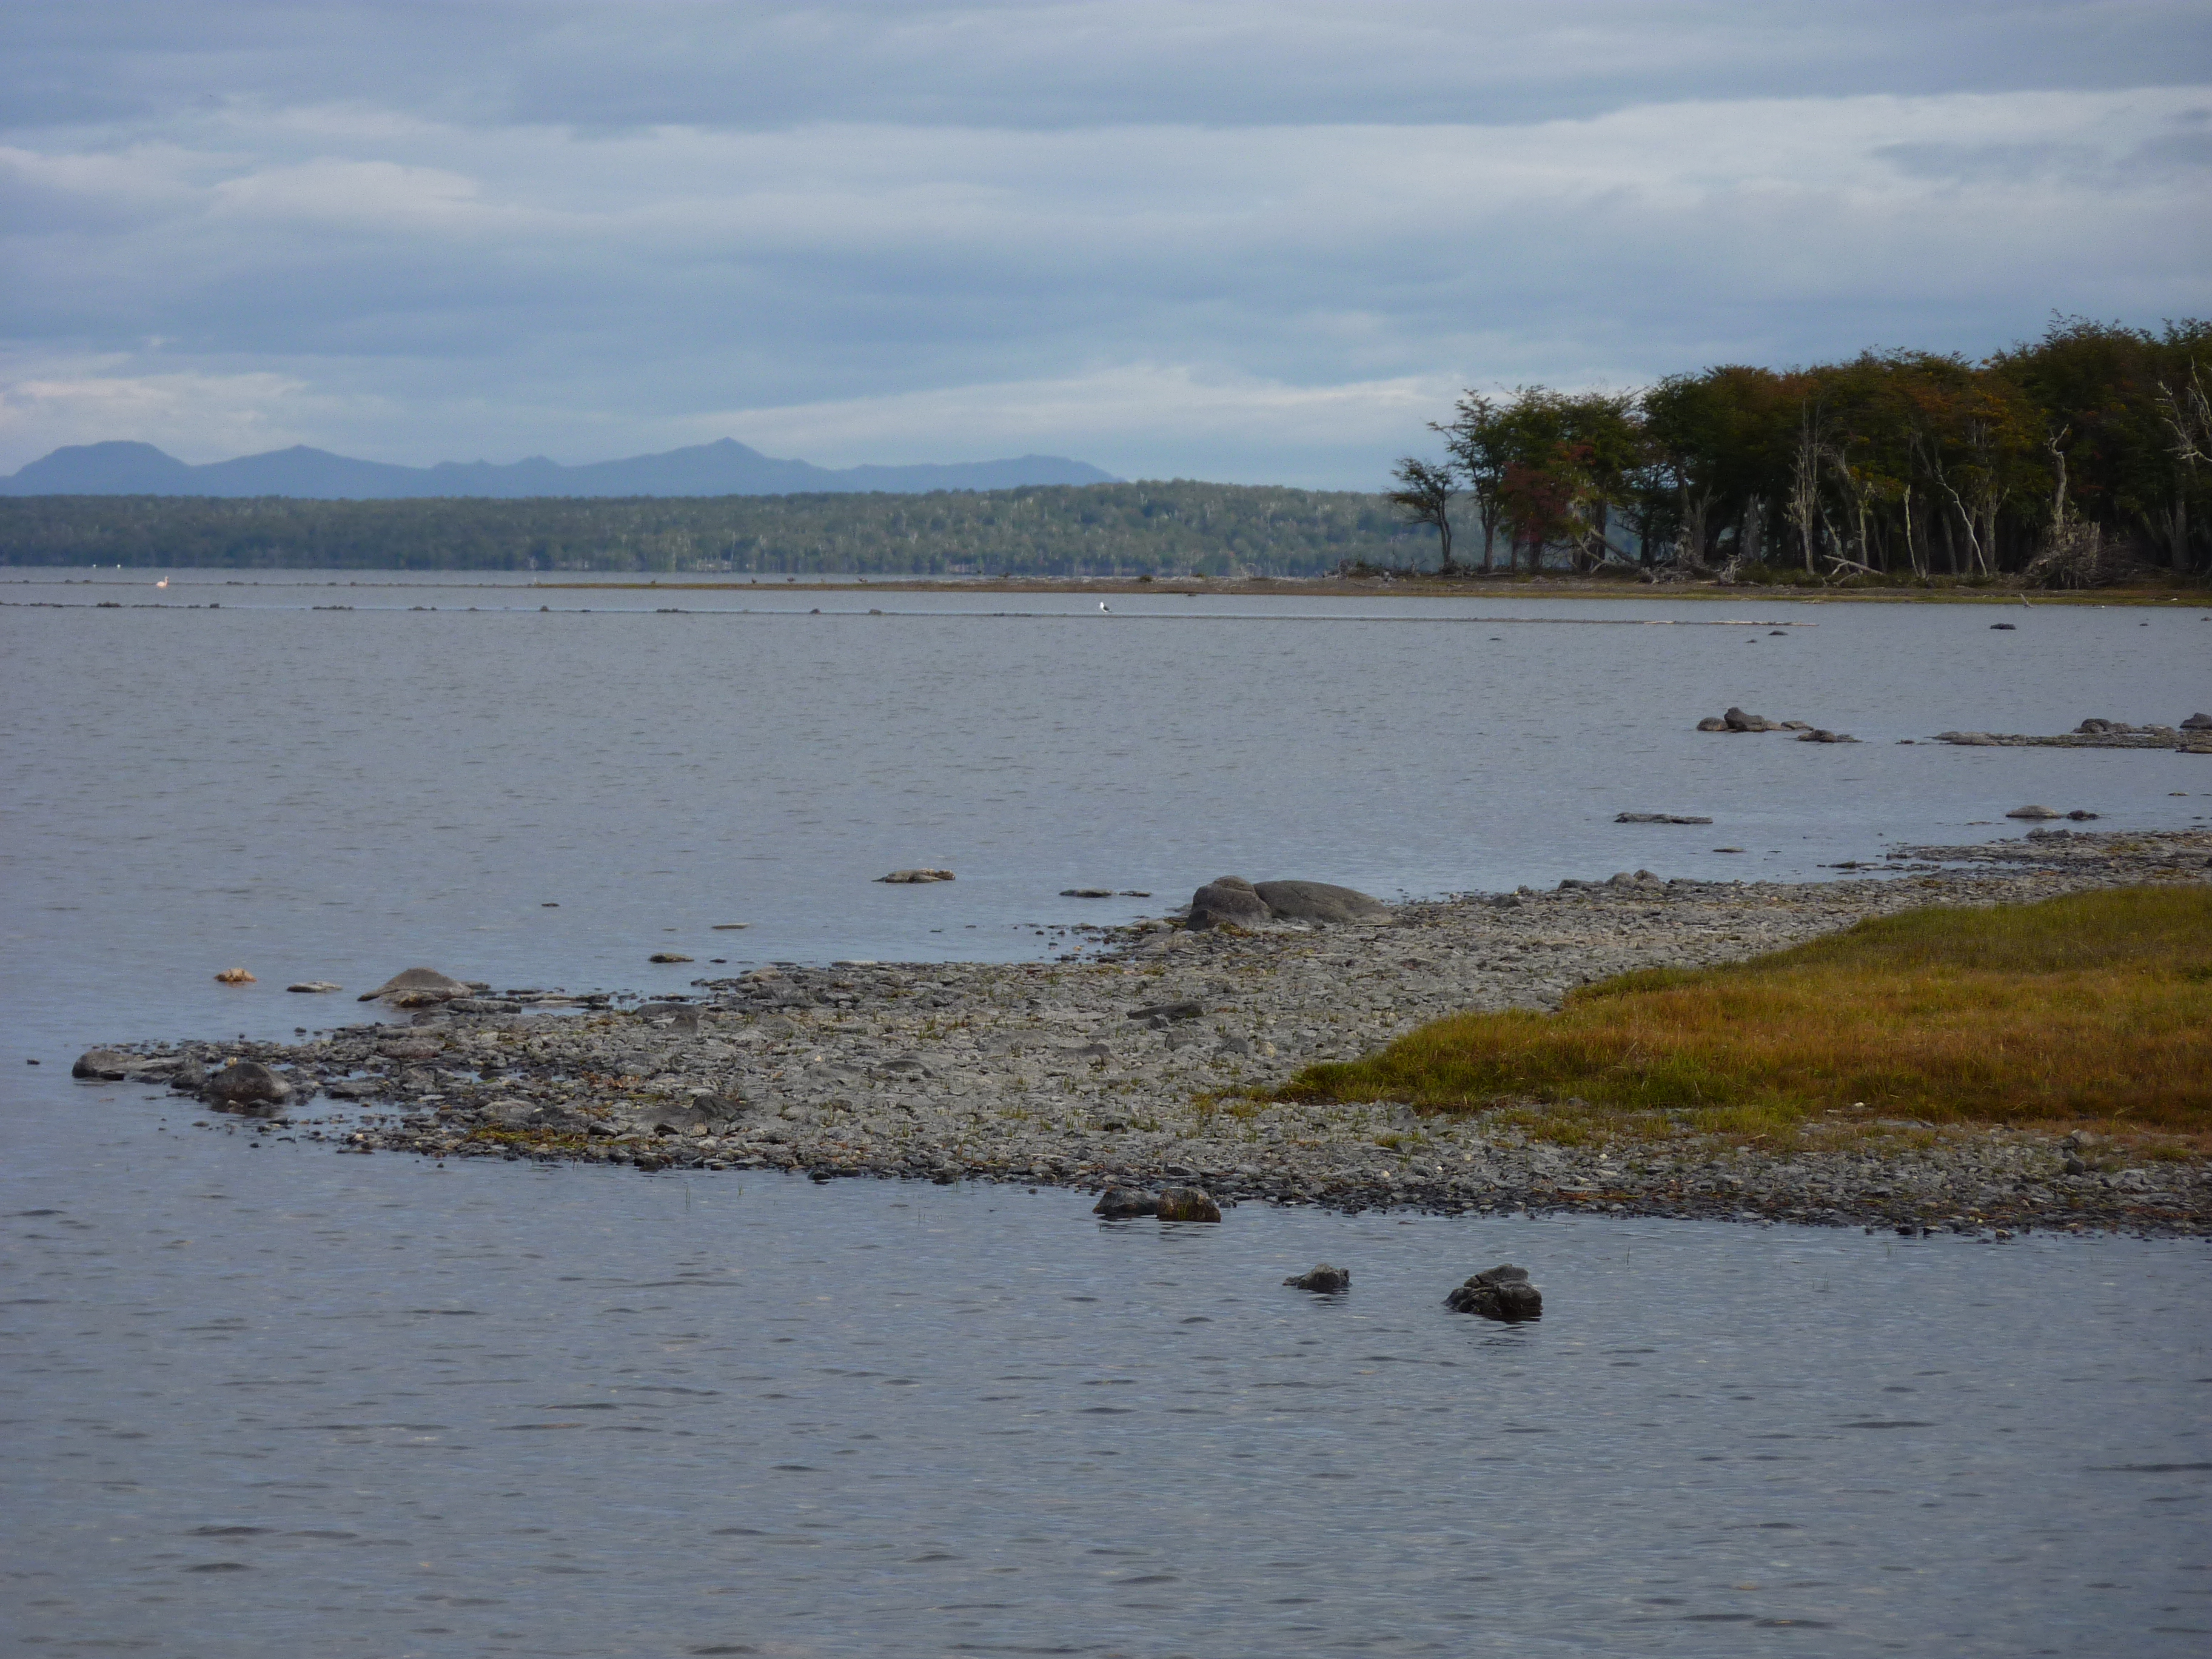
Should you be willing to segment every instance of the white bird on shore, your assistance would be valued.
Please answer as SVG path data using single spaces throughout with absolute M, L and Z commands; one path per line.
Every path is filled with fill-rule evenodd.
M 1109 613 L 1109 606 L 1105 601 L 1102 600 L 1099 603 L 1099 610 L 1102 614 Z

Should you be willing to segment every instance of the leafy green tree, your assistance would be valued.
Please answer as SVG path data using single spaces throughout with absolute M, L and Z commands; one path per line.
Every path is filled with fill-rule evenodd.
M 1397 487 L 1386 494 L 1388 498 L 1409 523 L 1434 527 L 1439 540 L 1440 570 L 1446 574 L 1455 574 L 1449 513 L 1450 504 L 1459 489 L 1451 463 L 1434 464 L 1411 456 L 1401 458 L 1395 465 L 1393 476 Z

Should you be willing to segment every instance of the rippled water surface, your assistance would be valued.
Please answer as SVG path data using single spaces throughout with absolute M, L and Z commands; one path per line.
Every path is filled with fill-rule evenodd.
M 2188 756 L 1900 747 L 1944 727 L 2057 731 L 2088 714 L 2169 721 L 2212 700 L 2212 626 L 2195 613 L 1531 601 L 1094 600 L 978 594 L 528 592 L 511 585 L 101 586 L 0 583 L 0 998 L 10 1048 L 0 1057 L 0 1417 L 8 1429 L 0 1639 L 23 1651 L 210 1655 L 2201 1654 L 2212 1633 L 2208 1261 L 2202 1244 L 2032 1237 L 2009 1243 L 1626 1220 L 1418 1219 L 1243 1207 L 1216 1229 L 1097 1223 L 1073 1194 L 350 1157 L 234 1132 L 143 1088 L 70 1084 L 67 1060 L 94 1040 L 284 1032 L 358 1011 L 280 989 L 309 975 L 362 987 L 418 960 L 500 982 L 678 988 L 710 959 L 1021 955 L 1060 948 L 1040 927 L 1157 911 L 1211 874 L 1302 875 L 1420 894 L 1610 872 L 1805 874 L 1890 842 L 2016 834 L 2002 810 L 2033 799 L 2135 827 L 2188 823 L 2209 809 L 2212 763 Z M 1452 1283 L 1504 1259 L 1530 1267 L 1548 1297 L 1541 1324 L 1504 1329 L 1442 1310 Z M 1693 719 L 1731 702 L 1857 732 L 1851 748 L 1695 734 Z M 1353 1267 L 1350 1295 L 1318 1300 L 1279 1283 L 1323 1258 Z M 956 867 L 954 884 L 894 889 L 870 878 L 921 862 Z M 1618 810 L 1710 812 L 1710 830 L 1613 824 Z M 1075 884 L 1154 889 L 1152 902 L 1060 899 Z M 233 992 L 209 976 L 235 962 L 261 981 Z
M 131 1091 L 89 1091 L 17 1141 L 6 1176 L 9 1596 L 17 1644 L 172 1654 L 2201 1654 L 2208 1634 L 2205 1261 L 2202 1246 L 2033 1238 L 2008 1245 L 1680 1223 L 1349 1218 L 1244 1206 L 1216 1228 L 1097 1223 L 1079 1194 L 756 1176 L 674 1179 L 513 1164 L 450 1168 L 274 1144 L 255 1152 Z M 1550 1309 L 1540 1324 L 1501 1328 L 1440 1308 L 1450 1283 L 1504 1258 L 1534 1267 Z M 1316 1299 L 1278 1282 L 1322 1258 L 1353 1267 L 1350 1294 Z M 108 1143 L 83 1133 L 93 1112 L 131 1126 Z

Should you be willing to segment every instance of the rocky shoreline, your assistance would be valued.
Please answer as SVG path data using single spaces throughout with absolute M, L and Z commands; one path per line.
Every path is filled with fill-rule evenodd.
M 94 1082 L 161 1084 L 216 1102 L 234 1130 L 367 1153 L 625 1164 L 643 1170 L 775 1169 L 813 1176 L 988 1180 L 1082 1188 L 1200 1187 L 1225 1206 L 1252 1201 L 1458 1213 L 1562 1211 L 1954 1231 L 1996 1237 L 2031 1226 L 2212 1236 L 2212 1163 L 2201 1157 L 2135 1158 L 2112 1140 L 1847 1117 L 1773 1152 L 1686 1137 L 1607 1147 L 1556 1144 L 1531 1131 L 1531 1105 L 1459 1117 L 1418 1114 L 1402 1107 L 1270 1103 L 1266 1094 L 1311 1061 L 1350 1058 L 1453 1010 L 1555 1006 L 1574 986 L 1636 968 L 1735 961 L 1909 907 L 2027 900 L 2102 885 L 2212 880 L 2212 830 L 2137 834 L 2051 831 L 1978 847 L 1898 848 L 1877 874 L 1805 884 L 1665 880 L 1649 872 L 1410 905 L 1336 924 L 1183 927 L 1165 919 L 1103 932 L 1090 959 L 1054 963 L 839 963 L 775 967 L 700 982 L 682 1001 L 466 986 L 460 994 L 414 992 L 413 1023 L 352 1025 L 299 1043 L 140 1044 L 94 1052 L 77 1068 Z M 265 1089 L 222 1071 L 247 1061 L 268 1072 Z

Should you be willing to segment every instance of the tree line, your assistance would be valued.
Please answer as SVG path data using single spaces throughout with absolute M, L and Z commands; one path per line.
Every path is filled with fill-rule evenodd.
M 1536 385 L 1497 397 L 1470 390 L 1440 422 L 1443 457 L 1401 459 L 1389 498 L 1403 517 L 1434 537 L 1444 570 L 1622 565 L 1685 572 L 1778 568 L 1821 580 L 2023 575 L 2056 586 L 2094 586 L 2146 563 L 2183 574 L 2212 569 L 2212 325 L 2191 319 L 2151 331 L 2057 317 L 2041 338 L 1978 361 L 1925 351 L 1869 351 L 1847 362 L 1784 371 L 1730 364 L 1668 377 L 1641 392 L 1569 394 Z M 1478 535 L 1479 557 L 1460 556 Z
M 1405 565 L 1424 553 L 1420 534 L 1401 522 L 1382 495 L 1177 482 L 1022 488 L 1001 491 L 627 498 L 449 499 L 377 501 L 137 496 L 0 496 L 0 562 L 20 565 L 121 565 L 252 568 L 558 570 L 879 574 L 1157 575 L 1316 574 L 1350 564 Z

